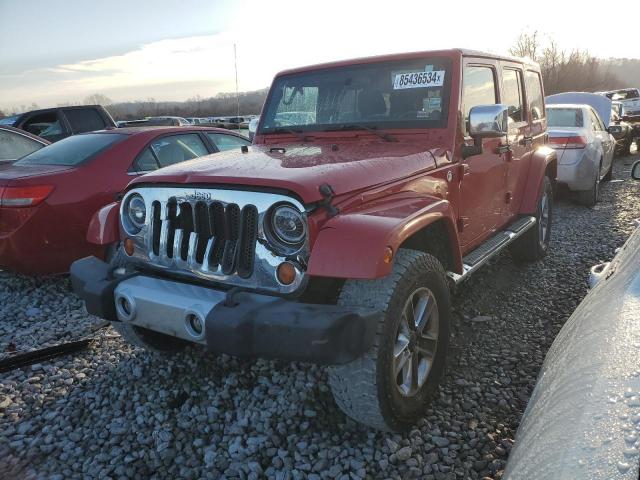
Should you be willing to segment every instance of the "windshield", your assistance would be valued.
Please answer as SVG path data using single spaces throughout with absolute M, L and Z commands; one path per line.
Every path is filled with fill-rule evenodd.
M 266 114 L 260 130 L 262 134 L 277 132 L 281 129 L 308 131 L 323 131 L 362 126 L 374 128 L 441 128 L 446 125 L 450 84 L 450 60 L 445 58 L 423 58 L 413 60 L 389 61 L 292 74 L 276 78 L 265 109 Z
M 127 137 L 127 135 L 119 134 L 95 134 L 83 134 L 69 137 L 60 141 L 47 146 L 24 157 L 14 164 L 17 165 L 51 165 L 74 166 L 86 161 L 99 153 L 118 141 Z
M 583 118 L 583 114 L 581 109 L 571 108 L 547 108 L 548 126 L 551 127 L 584 127 Z

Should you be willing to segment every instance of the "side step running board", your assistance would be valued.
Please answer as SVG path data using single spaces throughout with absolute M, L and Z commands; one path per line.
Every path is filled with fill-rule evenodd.
M 463 258 L 463 271 L 461 275 L 453 272 L 447 272 L 447 275 L 457 284 L 465 280 L 474 272 L 507 246 L 531 228 L 535 226 L 536 222 L 536 218 L 532 216 L 528 216 L 519 219 L 515 222 L 486 241 Z

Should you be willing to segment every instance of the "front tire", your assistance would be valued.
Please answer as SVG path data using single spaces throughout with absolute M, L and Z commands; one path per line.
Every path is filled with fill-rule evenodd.
M 329 367 L 329 381 L 336 403 L 352 419 L 379 430 L 396 431 L 408 428 L 424 415 L 428 402 L 435 394 L 444 371 L 449 340 L 450 318 L 450 293 L 445 272 L 440 262 L 431 255 L 414 250 L 400 249 L 396 256 L 392 273 L 383 279 L 373 280 L 348 280 L 343 287 L 338 303 L 345 306 L 374 309 L 381 312 L 374 343 L 369 352 L 348 364 Z
M 549 177 L 545 176 L 542 183 L 541 190 L 538 201 L 538 207 L 536 213 L 536 225 L 531 228 L 513 243 L 510 249 L 513 259 L 519 262 L 531 262 L 540 260 L 546 255 L 551 237 L 552 222 L 553 216 L 553 188 Z

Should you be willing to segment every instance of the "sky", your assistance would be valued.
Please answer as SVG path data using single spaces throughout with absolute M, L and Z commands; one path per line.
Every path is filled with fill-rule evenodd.
M 446 1 L 272 0 L 58 0 L 0 0 L 0 110 L 13 111 L 36 104 L 42 108 L 64 103 L 78 103 L 91 94 L 103 94 L 116 102 L 149 99 L 182 101 L 197 95 L 204 97 L 235 90 L 234 43 L 237 50 L 238 87 L 241 92 L 267 87 L 276 73 L 283 69 L 328 61 L 380 54 L 459 47 L 506 54 L 521 33 L 537 31 L 545 38 L 553 38 L 564 49 L 584 48 L 597 57 L 640 57 L 636 31 L 623 28 L 612 17 L 605 21 L 582 1 L 538 0 L 524 10 L 520 2 L 450 0 Z

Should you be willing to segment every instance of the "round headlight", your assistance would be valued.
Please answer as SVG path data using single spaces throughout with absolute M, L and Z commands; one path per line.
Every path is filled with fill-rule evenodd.
M 289 246 L 297 246 L 304 242 L 306 232 L 306 226 L 303 214 L 294 207 L 290 205 L 280 205 L 273 210 L 271 218 L 271 229 L 277 240 L 278 240 Z
M 146 218 L 146 206 L 143 198 L 139 194 L 135 194 L 130 197 L 128 201 L 127 216 L 132 225 L 139 230 L 144 226 Z

